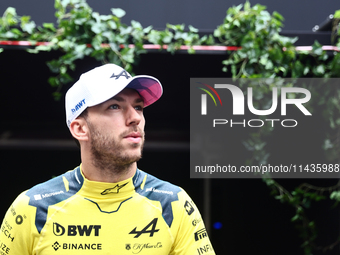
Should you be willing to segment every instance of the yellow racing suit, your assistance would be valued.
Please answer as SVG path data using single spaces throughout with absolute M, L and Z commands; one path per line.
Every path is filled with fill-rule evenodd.
M 133 177 L 118 183 L 107 183 L 90 181 L 83 176 L 80 166 L 73 170 L 36 186 L 20 194 L 10 207 L 6 214 L 1 226 L 0 239 L 0 255 L 61 255 L 130 254 L 165 255 L 169 254 L 180 255 L 210 255 L 215 254 L 200 214 L 194 203 L 184 190 L 179 187 L 156 178 L 138 169 Z

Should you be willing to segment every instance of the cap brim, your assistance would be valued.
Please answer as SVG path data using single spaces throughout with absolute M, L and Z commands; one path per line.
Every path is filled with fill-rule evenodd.
M 157 101 L 161 96 L 163 92 L 162 86 L 159 81 L 155 78 L 150 76 L 142 75 L 138 75 L 140 76 L 135 76 L 126 87 L 126 88 L 130 88 L 136 90 L 144 100 L 144 107 L 148 106 Z

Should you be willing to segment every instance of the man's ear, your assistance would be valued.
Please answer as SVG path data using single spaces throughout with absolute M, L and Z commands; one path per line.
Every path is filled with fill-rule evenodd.
M 84 118 L 76 118 L 75 120 L 71 122 L 70 127 L 70 131 L 73 137 L 79 141 L 88 141 L 89 137 L 89 131 L 88 126 Z

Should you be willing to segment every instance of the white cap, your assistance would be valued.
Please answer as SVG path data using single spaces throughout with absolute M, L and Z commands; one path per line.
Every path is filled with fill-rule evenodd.
M 136 90 L 144 100 L 144 105 L 145 107 L 157 101 L 161 96 L 163 91 L 161 83 L 156 78 L 145 75 L 140 75 L 132 77 L 126 70 L 114 64 L 107 64 L 93 69 L 81 75 L 79 79 L 67 92 L 65 98 L 66 120 L 68 128 L 72 121 L 78 117 L 87 107 L 95 106 L 108 100 L 117 94 L 125 88 L 131 88 Z

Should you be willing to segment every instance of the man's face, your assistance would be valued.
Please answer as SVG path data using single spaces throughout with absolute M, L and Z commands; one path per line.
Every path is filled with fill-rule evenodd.
M 143 100 L 135 90 L 129 89 L 124 90 L 104 103 L 88 108 L 88 113 L 86 119 L 88 125 L 91 144 L 91 150 L 93 157 L 93 163 L 100 168 L 109 168 L 113 167 L 117 170 L 137 161 L 141 158 L 144 141 L 144 131 L 145 121 L 143 113 L 144 104 Z

